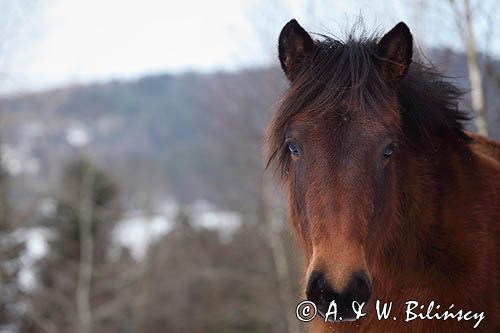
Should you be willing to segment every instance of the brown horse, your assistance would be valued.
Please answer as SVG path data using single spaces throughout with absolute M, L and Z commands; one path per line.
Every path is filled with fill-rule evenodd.
M 290 84 L 268 128 L 269 162 L 276 165 L 288 193 L 290 219 L 305 255 L 305 296 L 316 305 L 319 315 L 310 324 L 311 332 L 462 332 L 467 331 L 500 332 L 499 244 L 500 240 L 500 143 L 465 131 L 463 127 L 466 114 L 458 109 L 459 90 L 428 65 L 413 59 L 412 35 L 405 23 L 400 23 L 381 38 L 350 38 L 343 42 L 324 36 L 314 39 L 293 19 L 283 29 L 279 38 L 279 59 Z M 391 313 L 386 319 L 377 317 L 377 299 L 381 310 L 392 301 Z M 362 310 L 365 315 L 359 319 L 351 306 L 366 303 Z M 336 312 L 337 317 L 328 316 L 329 309 Z

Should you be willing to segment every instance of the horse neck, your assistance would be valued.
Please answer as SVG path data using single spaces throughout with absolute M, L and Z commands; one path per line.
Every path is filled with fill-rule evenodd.
M 409 153 L 401 158 L 397 178 L 398 188 L 393 199 L 398 205 L 388 214 L 386 229 L 379 232 L 384 236 L 379 236 L 380 241 L 376 246 L 371 259 L 374 275 L 396 280 L 402 277 L 412 276 L 424 279 L 433 278 L 427 272 L 430 267 L 446 267 L 445 263 L 456 258 L 449 258 L 454 254 L 442 250 L 443 246 L 456 243 L 452 233 L 443 233 L 443 212 L 447 210 L 446 196 L 452 192 L 456 186 L 456 175 L 461 167 L 460 163 L 463 152 L 466 147 L 461 145 L 451 147 L 442 145 L 430 153 L 415 154 Z

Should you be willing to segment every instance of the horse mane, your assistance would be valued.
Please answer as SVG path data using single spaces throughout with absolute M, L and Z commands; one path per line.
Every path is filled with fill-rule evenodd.
M 328 36 L 320 35 L 321 40 L 316 40 L 312 54 L 305 59 L 298 74 L 290 84 L 289 88 L 281 98 L 280 105 L 267 130 L 268 166 L 274 164 L 282 177 L 287 173 L 290 160 L 287 148 L 284 144 L 287 126 L 294 117 L 301 113 L 307 112 L 312 117 L 323 112 L 334 112 L 342 116 L 349 112 L 378 112 L 382 110 L 389 110 L 387 98 L 392 92 L 380 75 L 374 60 L 378 58 L 373 49 L 380 36 L 367 37 L 363 34 L 358 37 L 352 37 L 356 34 L 351 32 L 345 42 Z M 470 139 L 464 131 L 464 122 L 469 120 L 468 113 L 459 109 L 459 100 L 462 95 L 462 91 L 436 70 L 428 60 L 426 64 L 421 60 L 418 54 L 414 54 L 414 58 L 406 75 L 397 86 L 397 95 L 401 109 L 392 111 L 400 112 L 402 123 L 400 130 L 406 142 L 416 149 L 424 150 L 436 145 L 438 140 L 442 143 L 446 143 L 451 134 L 466 144 Z

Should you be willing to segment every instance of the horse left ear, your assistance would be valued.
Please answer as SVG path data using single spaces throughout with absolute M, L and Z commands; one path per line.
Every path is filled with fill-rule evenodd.
M 382 76 L 387 82 L 392 83 L 397 82 L 403 78 L 407 72 L 412 60 L 413 48 L 413 39 L 410 31 L 408 27 L 404 22 L 400 22 L 395 27 L 382 37 L 380 41 L 376 44 L 375 49 L 377 60 Z
M 279 39 L 278 52 L 279 50 L 279 59 L 283 70 L 288 79 L 292 81 L 300 70 L 307 56 L 310 54 L 314 47 L 314 42 L 310 36 L 299 24 L 294 18 L 285 25 L 280 34 Z

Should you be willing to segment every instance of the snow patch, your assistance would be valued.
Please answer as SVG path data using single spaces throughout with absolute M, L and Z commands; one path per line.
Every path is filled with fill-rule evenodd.
M 76 147 L 82 147 L 88 144 L 90 140 L 90 136 L 87 129 L 84 125 L 80 123 L 77 123 L 72 125 L 67 129 L 66 134 L 66 139 L 69 144 Z
M 45 256 L 48 251 L 48 241 L 53 237 L 53 233 L 49 229 L 40 227 L 36 228 L 22 229 L 13 233 L 13 237 L 16 241 L 25 243 L 25 248 L 20 258 L 21 264 L 21 268 L 19 272 L 18 279 L 21 288 L 26 291 L 33 290 L 37 285 L 35 270 L 36 262 Z
M 143 259 L 150 244 L 156 241 L 171 230 L 173 226 L 173 221 L 163 215 L 144 216 L 137 212 L 136 213 L 128 214 L 128 216 L 117 224 L 113 231 L 113 239 L 115 243 L 130 250 L 133 257 L 137 260 Z

